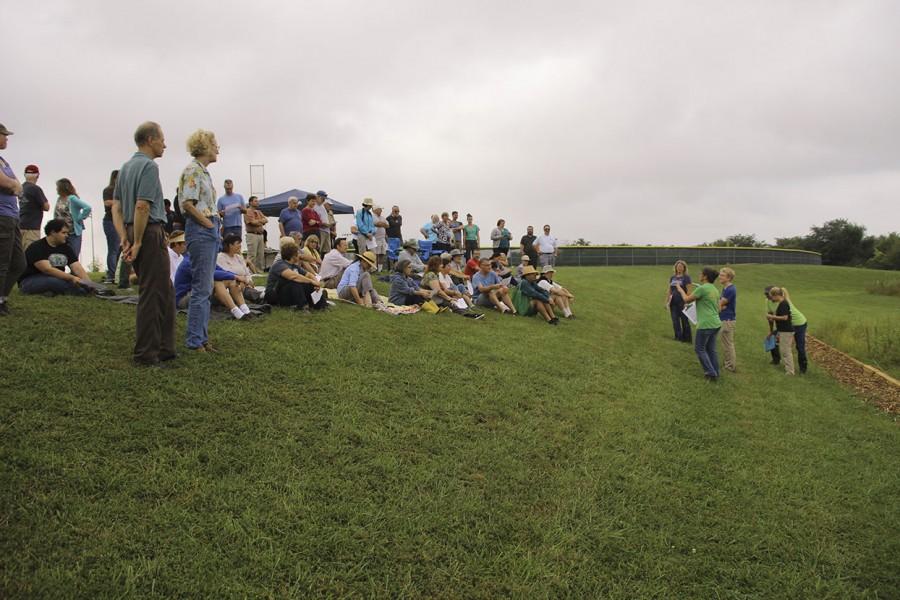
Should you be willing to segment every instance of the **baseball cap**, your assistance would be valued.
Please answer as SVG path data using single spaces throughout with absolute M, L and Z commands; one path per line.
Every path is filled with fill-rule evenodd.
M 30 164 L 25 167 L 24 172 L 26 174 L 39 174 L 40 172 L 38 166 L 33 164 Z

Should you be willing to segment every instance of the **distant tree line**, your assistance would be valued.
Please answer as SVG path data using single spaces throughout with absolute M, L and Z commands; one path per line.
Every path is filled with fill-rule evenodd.
M 876 236 L 866 235 L 866 227 L 843 219 L 835 219 L 818 226 L 813 226 L 807 235 L 782 238 L 776 238 L 774 247 L 780 248 L 806 250 L 821 253 L 823 264 L 831 265 L 858 266 L 880 269 L 900 270 L 900 233 L 894 232 L 886 235 Z M 752 234 L 735 234 L 724 239 L 720 239 L 700 245 L 707 246 L 773 247 Z

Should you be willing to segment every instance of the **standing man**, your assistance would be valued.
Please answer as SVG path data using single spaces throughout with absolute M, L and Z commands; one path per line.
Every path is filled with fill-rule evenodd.
M 247 242 L 247 257 L 256 268 L 258 272 L 263 272 L 265 268 L 265 239 L 264 235 L 266 222 L 268 222 L 268 218 L 263 214 L 259 208 L 259 201 L 258 197 L 254 195 L 249 198 L 249 206 L 244 215 L 244 221 L 246 226 L 247 232 L 246 238 Z
M 19 203 L 19 217 L 23 251 L 27 249 L 30 244 L 41 239 L 41 228 L 44 212 L 49 210 L 49 202 L 43 191 L 37 184 L 39 176 L 39 168 L 34 164 L 26 166 L 24 173 L 25 181 L 23 185 L 23 193 Z
M 534 235 L 533 226 L 527 226 L 527 233 L 520 239 L 520 251 L 522 256 L 528 256 L 530 260 L 530 264 L 534 265 L 538 264 L 538 256 L 534 246 L 537 237 Z
M 23 193 L 23 187 L 17 179 L 13 170 L 7 161 L 0 156 L 0 316 L 9 315 L 7 297 L 13 286 L 26 267 L 21 232 L 19 225 L 19 209 L 16 198 Z M 0 123 L 0 150 L 6 149 L 9 136 L 14 134 Z
M 559 254 L 559 247 L 557 238 L 550 235 L 551 229 L 549 225 L 544 225 L 543 230 L 543 235 L 537 237 L 533 246 L 539 254 L 539 258 L 541 267 L 549 265 L 556 266 L 556 259 Z
M 363 254 L 371 245 L 374 250 L 374 234 L 375 232 L 374 219 L 372 212 L 373 202 L 372 198 L 365 198 L 362 203 L 362 207 L 357 212 L 355 216 L 356 220 L 357 236 L 357 254 Z
M 386 231 L 386 233 L 388 240 L 393 239 L 398 239 L 402 242 L 402 216 L 399 207 L 396 205 L 392 207 L 391 213 L 387 216 L 386 220 L 388 224 Z
M 216 204 L 216 207 L 220 217 L 223 221 L 223 239 L 225 235 L 232 234 L 242 237 L 242 214 L 246 212 L 246 203 L 242 195 L 233 192 L 233 181 L 227 178 L 224 182 L 225 195 L 219 198 Z
M 139 126 L 133 136 L 138 150 L 120 169 L 113 196 L 113 221 L 121 240 L 125 260 L 132 263 L 139 280 L 139 299 L 136 314 L 136 339 L 133 354 L 134 364 L 140 366 L 161 366 L 175 357 L 175 294 L 169 274 L 170 266 L 165 233 L 166 216 L 158 166 L 154 161 L 163 155 L 166 146 L 164 136 L 159 124 L 148 121 Z
M 376 247 L 374 251 L 376 256 L 376 271 L 381 271 L 386 264 L 387 246 L 387 236 L 386 232 L 388 223 L 382 215 L 383 210 L 381 206 L 376 206 L 373 210 L 374 215 L 375 237 Z
M 295 195 L 288 198 L 288 206 L 281 211 L 279 217 L 279 223 L 280 237 L 287 237 L 285 236 L 297 237 L 302 236 L 302 219 L 298 206 L 299 200 Z
M 453 247 L 457 249 L 462 249 L 463 247 L 462 241 L 463 229 L 463 223 L 459 221 L 459 215 L 458 211 L 452 211 L 452 218 L 449 224 L 453 237 Z
M 315 209 L 319 217 L 320 225 L 318 233 L 320 245 L 320 252 L 323 256 L 331 250 L 331 221 L 327 207 L 326 202 L 328 196 L 327 192 L 323 190 L 319 190 L 316 194 L 316 202 Z

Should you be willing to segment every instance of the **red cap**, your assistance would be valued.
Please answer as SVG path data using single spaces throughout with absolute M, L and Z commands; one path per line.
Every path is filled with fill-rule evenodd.
M 24 170 L 25 174 L 39 174 L 40 172 L 38 166 L 37 166 L 33 164 L 30 164 L 24 168 L 26 169 Z

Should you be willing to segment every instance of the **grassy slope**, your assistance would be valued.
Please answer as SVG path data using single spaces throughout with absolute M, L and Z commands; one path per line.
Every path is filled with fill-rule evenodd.
M 671 341 L 667 314 L 661 306 L 665 270 L 653 268 L 567 269 L 559 275 L 579 294 L 579 320 L 551 328 L 535 320 L 493 316 L 479 323 L 448 315 L 393 318 L 348 307 L 308 317 L 279 312 L 260 322 L 213 324 L 213 337 L 228 353 L 182 358 L 180 370 L 168 374 L 128 368 L 134 309 L 88 300 L 14 297 L 17 318 L 0 326 L 3 392 L 0 412 L 0 595 L 158 596 L 371 595 L 471 597 L 572 595 L 622 597 L 892 597 L 900 587 L 900 480 L 896 460 L 900 447 L 897 424 L 857 400 L 814 368 L 807 377 L 789 379 L 767 364 L 759 346 L 765 324 L 749 316 L 757 297 L 740 305 L 739 372 L 713 387 L 704 384 L 691 349 Z M 746 299 L 767 281 L 785 282 L 812 323 L 849 310 L 833 299 L 845 295 L 854 273 L 825 268 L 742 266 L 737 278 Z

